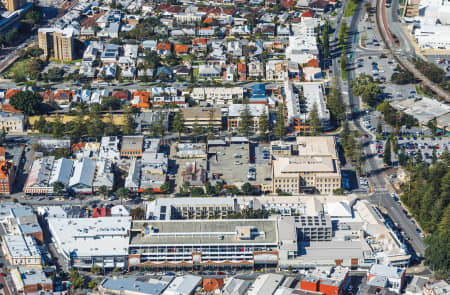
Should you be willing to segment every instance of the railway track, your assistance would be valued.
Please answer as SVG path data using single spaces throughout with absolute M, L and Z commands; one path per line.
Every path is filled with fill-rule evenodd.
M 437 85 L 429 79 L 423 74 L 408 60 L 403 59 L 396 53 L 396 49 L 400 47 L 398 45 L 394 40 L 390 32 L 387 24 L 386 15 L 385 0 L 377 0 L 376 5 L 376 24 L 384 43 L 393 56 L 400 66 L 412 73 L 416 79 L 420 80 L 422 84 L 430 88 L 437 95 L 447 102 L 450 102 L 450 96 L 448 92 Z

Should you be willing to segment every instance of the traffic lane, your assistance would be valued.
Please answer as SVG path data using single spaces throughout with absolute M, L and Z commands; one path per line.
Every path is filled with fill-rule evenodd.
M 422 239 L 416 231 L 417 227 L 416 225 L 412 223 L 411 219 L 407 217 L 402 208 L 396 201 L 394 201 L 390 195 L 386 193 L 380 193 L 378 197 L 380 198 L 381 204 L 386 210 L 392 221 L 398 224 L 401 229 L 407 234 L 410 239 L 408 242 L 411 245 L 415 252 L 419 254 L 423 257 L 425 250 L 425 246 Z

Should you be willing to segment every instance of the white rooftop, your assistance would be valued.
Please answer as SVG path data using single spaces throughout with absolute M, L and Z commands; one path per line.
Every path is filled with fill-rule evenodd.
M 56 244 L 64 253 L 68 258 L 71 254 L 78 256 L 92 256 L 97 255 L 101 256 L 112 255 L 127 255 L 129 243 L 129 232 L 131 225 L 131 217 L 122 217 L 79 218 L 52 218 L 48 219 L 49 228 L 52 235 L 56 242 Z

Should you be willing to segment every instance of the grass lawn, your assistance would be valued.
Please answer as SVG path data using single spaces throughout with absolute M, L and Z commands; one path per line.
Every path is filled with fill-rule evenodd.
M 199 68 L 198 67 L 194 67 L 193 70 L 193 72 L 194 78 L 198 79 L 199 72 Z
M 341 71 L 341 76 L 343 81 L 346 81 L 347 79 L 347 71 Z
M 358 3 L 357 4 L 358 0 L 349 0 L 343 16 L 345 17 L 349 17 L 353 16 L 354 13 Z
M 5 72 L 5 77 L 12 78 L 16 72 L 23 73 L 27 73 L 29 70 L 29 66 L 32 59 L 21 59 L 17 61 Z

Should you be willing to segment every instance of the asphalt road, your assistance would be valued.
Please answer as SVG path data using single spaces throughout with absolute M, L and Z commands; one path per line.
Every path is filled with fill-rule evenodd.
M 385 208 L 392 221 L 399 224 L 399 225 L 411 239 L 410 244 L 416 253 L 423 257 L 425 250 L 425 246 L 422 239 L 416 231 L 416 227 L 406 215 L 403 211 L 403 209 L 399 203 L 395 202 L 388 192 L 385 190 L 386 186 L 385 174 L 383 170 L 383 163 L 375 157 L 368 157 L 366 164 L 366 169 L 371 172 L 371 176 L 369 179 L 373 187 L 381 188 L 371 197 L 371 201 Z M 350 82 L 355 76 L 354 66 L 349 65 L 347 85 L 349 90 L 347 94 L 349 103 L 353 110 L 356 108 L 360 109 L 360 99 L 352 96 Z M 359 3 L 349 27 L 349 32 L 354 32 L 358 26 L 362 10 L 364 6 L 364 1 Z M 359 43 L 352 40 L 348 40 L 348 52 L 354 51 L 353 61 L 357 60 L 359 53 L 355 50 Z M 363 129 L 358 118 L 352 121 L 356 128 L 364 133 L 371 133 L 367 130 Z M 370 145 L 364 145 L 364 154 L 369 155 L 373 153 L 370 149 Z M 372 140 L 375 140 L 375 136 L 372 134 Z

